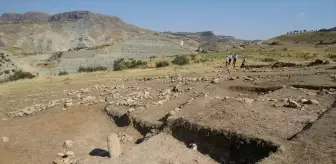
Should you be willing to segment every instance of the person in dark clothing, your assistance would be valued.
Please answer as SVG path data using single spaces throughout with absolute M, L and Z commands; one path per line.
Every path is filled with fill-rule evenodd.
M 244 57 L 240 68 L 245 68 L 246 60 L 246 58 Z

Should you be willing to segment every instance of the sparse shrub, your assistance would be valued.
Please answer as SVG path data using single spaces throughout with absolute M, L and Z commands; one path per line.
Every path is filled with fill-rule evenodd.
M 85 48 L 88 50 L 95 50 L 102 49 L 106 47 L 110 46 L 110 44 L 101 44 L 103 45 L 92 46 L 94 47 Z
M 330 54 L 327 56 L 331 59 L 336 59 L 336 54 Z
M 158 61 L 160 62 L 156 62 L 156 68 L 165 67 L 169 66 L 169 62 L 167 61 Z
M 196 58 L 196 54 L 192 54 L 190 55 L 191 59 L 191 60 L 195 60 Z
M 16 70 L 14 69 L 10 70 L 14 73 Z
M 158 56 L 150 56 L 149 59 L 154 59 Z
M 114 61 L 114 63 L 113 67 L 114 71 L 118 71 L 126 69 L 125 66 L 124 58 L 120 58 L 122 59 L 118 59 Z
M 322 65 L 325 65 L 331 63 L 327 60 L 316 59 L 315 61 L 309 63 L 308 66 Z
M 271 58 L 265 58 L 260 61 L 264 62 L 279 62 L 275 59 Z
M 130 59 L 128 60 L 126 60 L 123 58 L 119 59 L 114 61 L 113 69 L 116 71 L 125 70 L 123 69 L 139 68 L 145 68 L 147 66 L 147 62 L 146 61 Z
M 9 70 L 5 70 L 4 72 L 5 74 L 9 74 L 11 72 Z
M 179 55 L 175 57 L 172 61 L 173 64 L 182 66 L 183 65 L 189 64 L 189 58 L 187 56 L 183 55 Z
M 4 72 L 0 72 L 0 77 L 3 73 Z
M 107 70 L 107 67 L 102 66 L 92 67 L 81 67 L 83 66 L 79 67 L 78 72 L 90 72 L 103 71 Z
M 268 44 L 270 45 L 278 45 L 280 43 L 278 41 L 274 41 L 270 43 Z
M 64 71 L 62 71 L 58 73 L 59 76 L 68 75 L 68 72 Z
M 23 72 L 21 69 L 20 71 L 16 71 L 14 74 L 9 77 L 9 81 L 13 81 L 21 79 L 31 79 L 35 77 L 35 75 L 34 75 L 29 72 Z
M 4 59 L 5 58 L 5 54 L 4 53 L 0 53 L 0 58 Z
M 272 68 L 287 67 L 293 67 L 297 66 L 297 64 L 288 62 L 277 62 L 273 64 L 272 67 Z

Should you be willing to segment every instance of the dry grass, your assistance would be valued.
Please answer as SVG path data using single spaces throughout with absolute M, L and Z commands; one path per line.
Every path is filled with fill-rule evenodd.
M 104 71 L 100 72 L 84 73 L 74 74 L 62 76 L 54 76 L 40 77 L 33 79 L 25 80 L 21 80 L 0 84 L 0 95 L 17 94 L 21 94 L 23 91 L 35 93 L 57 88 L 63 88 L 68 85 L 69 87 L 74 86 L 86 86 L 91 84 L 95 84 L 114 81 L 119 79 L 126 78 L 131 78 L 145 76 L 156 76 L 172 74 L 176 74 L 199 73 L 203 73 L 207 71 L 211 71 L 216 69 L 212 65 L 208 64 L 193 64 L 180 67 L 175 66 L 173 67 L 158 68 L 138 69 L 133 69 L 121 71 Z

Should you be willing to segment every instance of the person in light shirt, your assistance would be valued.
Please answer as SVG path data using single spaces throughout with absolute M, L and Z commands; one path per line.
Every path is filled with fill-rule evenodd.
M 231 64 L 232 56 L 231 54 L 227 56 L 226 61 L 226 67 L 227 67 Z
M 236 67 L 236 63 L 238 58 L 238 54 L 235 54 L 233 57 L 233 66 Z

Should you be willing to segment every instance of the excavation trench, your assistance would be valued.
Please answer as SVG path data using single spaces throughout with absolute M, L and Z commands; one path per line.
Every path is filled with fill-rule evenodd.
M 312 85 L 308 85 L 294 84 L 295 85 L 291 85 L 295 88 L 299 88 L 308 89 L 315 90 L 330 89 L 336 89 L 336 86 L 324 86 Z
M 209 156 L 216 161 L 220 163 L 240 164 L 241 163 L 255 163 L 268 156 L 272 153 L 276 152 L 279 146 L 271 142 L 256 138 L 250 137 L 232 132 L 223 130 L 219 130 L 191 123 L 181 118 L 171 119 L 161 118 L 162 121 L 152 122 L 142 121 L 127 114 L 121 115 L 121 117 L 113 116 L 109 114 L 117 124 L 120 124 L 124 126 L 130 126 L 138 130 L 142 134 L 144 135 L 144 142 L 146 142 L 145 138 L 150 139 L 145 137 L 154 130 L 158 132 L 156 134 L 164 131 L 172 135 L 176 139 L 184 143 L 187 148 L 191 144 L 197 144 L 197 151 L 205 155 Z
M 169 125 L 173 136 L 177 139 L 183 142 L 187 145 L 194 143 L 197 145 L 197 150 L 203 154 L 207 154 L 208 155 L 215 160 L 220 163 L 240 164 L 241 163 L 255 163 L 268 156 L 272 153 L 276 152 L 279 146 L 271 142 L 256 138 L 250 137 L 232 132 L 223 130 L 219 130 L 191 123 L 181 118 L 176 120 L 171 124 Z
M 268 86 L 264 87 L 250 86 L 230 86 L 229 89 L 235 91 L 246 93 L 250 93 L 265 94 L 271 92 L 273 92 L 282 88 L 281 86 Z

